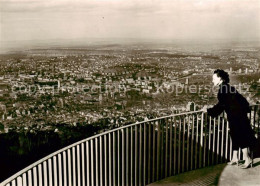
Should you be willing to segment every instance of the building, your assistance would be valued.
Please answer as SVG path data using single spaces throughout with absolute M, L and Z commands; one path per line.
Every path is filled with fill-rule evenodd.
M 194 102 L 188 102 L 187 107 L 186 105 L 186 110 L 189 111 L 195 111 L 195 108 L 196 106 Z

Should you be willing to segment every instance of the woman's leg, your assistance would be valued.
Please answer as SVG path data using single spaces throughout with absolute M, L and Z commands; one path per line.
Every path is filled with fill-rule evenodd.
M 252 167 L 253 161 L 250 157 L 249 155 L 248 148 L 244 148 L 242 149 L 243 155 L 244 157 L 245 155 L 245 163 L 240 167 L 244 169 L 251 167 L 250 166 Z
M 252 160 L 249 155 L 248 148 L 247 147 L 242 149 L 243 154 L 243 158 L 245 161 L 244 165 L 245 164 L 246 165 L 252 162 Z
M 238 150 L 233 150 L 233 154 L 232 158 L 230 162 L 228 162 L 228 165 L 233 165 L 238 164 Z

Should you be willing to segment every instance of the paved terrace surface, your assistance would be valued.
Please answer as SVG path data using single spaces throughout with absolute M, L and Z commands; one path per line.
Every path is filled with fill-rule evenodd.
M 254 163 L 253 168 L 246 169 L 242 169 L 235 165 L 233 166 L 222 164 L 191 171 L 167 178 L 157 182 L 150 184 L 150 186 L 156 186 L 161 185 L 165 186 L 184 185 L 191 185 L 195 186 L 198 185 L 202 186 L 206 185 L 235 186 L 260 186 L 260 158 L 256 158 L 258 159 L 254 159 Z

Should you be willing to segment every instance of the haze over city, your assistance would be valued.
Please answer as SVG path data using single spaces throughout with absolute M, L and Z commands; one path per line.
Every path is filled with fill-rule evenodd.
M 5 49 L 9 46 L 15 47 L 24 45 L 20 42 L 28 41 L 27 44 L 34 44 L 40 41 L 51 42 L 57 42 L 61 40 L 79 41 L 83 42 L 95 38 L 102 38 L 106 39 L 121 38 L 150 39 L 169 40 L 173 39 L 194 40 L 208 40 L 215 39 L 234 40 L 238 41 L 243 40 L 250 40 L 259 41 L 260 25 L 260 2 L 257 0 L 250 1 L 244 0 L 239 1 L 233 0 L 162 0 L 146 0 L 142 1 L 132 0 L 96 0 L 98 1 L 84 0 L 71 1 L 65 0 L 48 0 L 44 1 L 36 0 L 1 0 L 1 49 Z

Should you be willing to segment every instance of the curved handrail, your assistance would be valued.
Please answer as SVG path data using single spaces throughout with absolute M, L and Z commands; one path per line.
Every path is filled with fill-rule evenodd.
M 117 128 L 107 131 L 101 133 L 90 137 L 79 141 L 72 144 L 68 146 L 56 151 L 41 159 L 28 166 L 15 174 L 2 182 L 0 185 L 5 185 L 9 183 L 17 178 L 23 174 L 49 159 L 57 155 L 81 144 L 89 141 L 106 135 L 106 134 L 110 134 L 114 132 L 122 130 L 126 128 L 130 128 L 134 126 L 137 126 L 142 124 L 149 123 L 161 120 L 180 116 L 184 116 L 188 115 L 197 114 L 201 113 L 203 116 L 203 112 L 199 110 L 199 111 L 186 112 L 184 113 L 174 114 L 166 116 L 156 118 L 145 121 L 138 122 L 131 124 L 127 125 Z M 251 105 L 251 107 L 255 106 L 259 106 L 259 104 L 255 105 Z
M 198 113 L 202 113 L 202 111 L 192 111 L 190 112 L 180 113 L 156 118 L 145 121 L 138 122 L 131 124 L 127 125 L 117 128 L 107 131 L 101 133 L 90 137 L 79 141 L 72 144 L 54 152 L 37 161 L 26 167 L 12 176 L 2 182 L 1 184 L 4 185 L 15 179 L 17 177 L 41 163 L 56 155 L 69 149 L 87 141 L 91 140 L 110 133 L 127 128 L 137 125 L 143 124 L 144 123 L 156 121 L 162 119 L 179 116 L 193 114 Z

